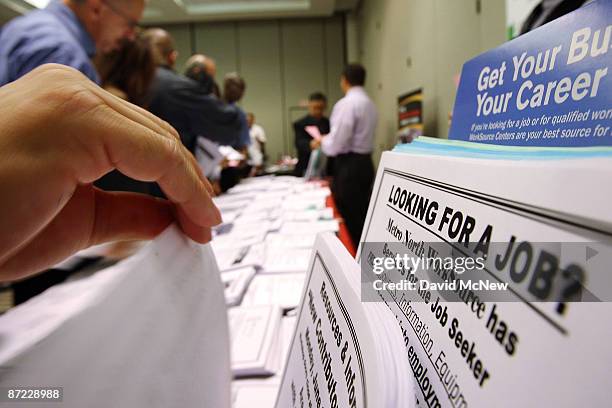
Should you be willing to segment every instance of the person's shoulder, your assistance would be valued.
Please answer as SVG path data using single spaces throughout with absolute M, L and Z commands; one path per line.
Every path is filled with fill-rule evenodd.
M 342 104 L 347 103 L 345 102 L 350 101 L 350 96 L 349 94 L 346 94 L 341 97 L 341 99 L 340 97 L 334 105 L 335 106 L 339 104 L 341 105 Z
M 356 92 L 351 95 L 352 100 L 358 105 L 367 106 L 372 106 L 375 104 L 374 103 L 368 94 L 365 90 L 366 89 L 361 88 L 360 91 Z
M 28 28 L 42 24 L 54 24 L 58 21 L 54 16 L 43 9 L 44 10 L 35 10 L 14 18 L 7 22 L 3 27 L 3 32 L 10 31 L 14 32 L 26 28 Z
M 62 23 L 52 14 L 43 9 L 30 12 L 14 19 L 5 24 L 1 31 L 2 35 L 5 39 L 16 38 L 30 38 L 35 39 L 42 38 L 46 36 L 50 36 L 54 38 L 63 38 L 68 37 L 68 32 Z
M 8 52 L 13 52 L 21 50 L 26 50 L 33 53 L 44 51 L 48 52 L 62 50 L 71 53 L 77 54 L 84 52 L 80 46 L 69 33 L 60 21 L 53 15 L 43 10 L 37 10 L 20 17 L 18 17 L 6 24 L 0 32 L 0 41 Z
M 300 127 L 308 125 L 308 124 L 310 117 L 311 116 L 307 115 L 295 121 L 293 124 L 296 127 Z
M 158 67 L 155 76 L 155 85 L 160 91 L 184 94 L 191 96 L 200 94 L 196 82 L 182 75 L 167 67 Z
M 165 67 L 160 66 L 156 68 L 155 78 L 159 81 L 170 82 L 174 83 L 175 82 L 181 82 L 181 76 L 177 73 L 174 71 L 170 69 Z
M 173 105 L 178 102 L 182 105 L 193 100 L 194 92 L 190 89 L 189 84 L 183 80 L 182 76 L 171 69 L 163 66 L 157 66 L 155 73 L 154 80 L 149 91 L 151 100 L 151 107 L 155 110 L 159 103 Z
M 350 109 L 351 107 L 355 105 L 356 100 L 356 95 L 353 93 L 349 94 L 347 94 L 340 98 L 334 105 L 332 112 L 335 111 L 345 111 L 346 109 Z
M 205 91 L 201 85 L 201 84 L 194 80 L 176 72 L 171 70 L 166 70 L 170 72 L 170 75 L 176 87 L 182 91 L 201 97 L 207 100 L 211 99 L 212 100 L 216 99 L 216 97 L 212 96 Z

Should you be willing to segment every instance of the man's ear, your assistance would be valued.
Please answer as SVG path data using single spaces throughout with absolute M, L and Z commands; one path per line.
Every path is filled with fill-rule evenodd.
M 88 15 L 89 17 L 95 21 L 99 21 L 101 17 L 102 10 L 103 4 L 102 5 L 102 0 L 86 0 L 84 10 Z
M 178 51 L 174 50 L 168 56 L 168 62 L 171 67 L 175 67 L 174 66 L 178 58 Z

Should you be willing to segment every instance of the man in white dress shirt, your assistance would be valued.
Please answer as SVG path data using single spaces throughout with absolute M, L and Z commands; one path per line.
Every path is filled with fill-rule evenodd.
M 312 149 L 320 147 L 327 156 L 336 156 L 334 167 L 335 175 L 332 185 L 332 189 L 337 207 L 345 222 L 354 244 L 358 245 L 367 212 L 374 176 L 374 169 L 371 157 L 377 120 L 377 113 L 376 108 L 364 89 L 366 70 L 360 64 L 349 64 L 342 73 L 340 83 L 345 96 L 335 104 L 331 117 L 331 129 L 329 134 L 323 137 L 321 141 L 313 140 L 311 144 Z
M 248 148 L 249 158 L 249 163 L 257 172 L 264 165 L 265 159 L 265 144 L 267 140 L 263 127 L 255 123 L 255 115 L 250 112 L 247 115 L 247 123 L 249 127 L 249 131 L 251 142 Z

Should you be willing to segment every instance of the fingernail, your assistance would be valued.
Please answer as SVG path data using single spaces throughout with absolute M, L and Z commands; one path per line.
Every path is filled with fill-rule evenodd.
M 211 202 L 211 206 L 209 208 L 209 215 L 214 224 L 212 225 L 217 225 L 221 224 L 222 220 L 222 218 L 221 214 L 219 210 L 214 203 Z
M 209 228 L 204 228 L 202 231 L 200 238 L 199 236 L 199 241 L 201 244 L 205 244 L 211 241 L 212 240 L 212 236 L 211 229 Z

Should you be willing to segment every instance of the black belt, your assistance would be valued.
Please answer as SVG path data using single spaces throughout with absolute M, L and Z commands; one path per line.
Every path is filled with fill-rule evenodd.
M 371 157 L 371 153 L 365 153 L 365 154 L 353 152 L 347 152 L 349 153 L 345 153 L 339 154 L 335 157 L 337 158 L 341 158 L 358 157 L 369 158 Z

